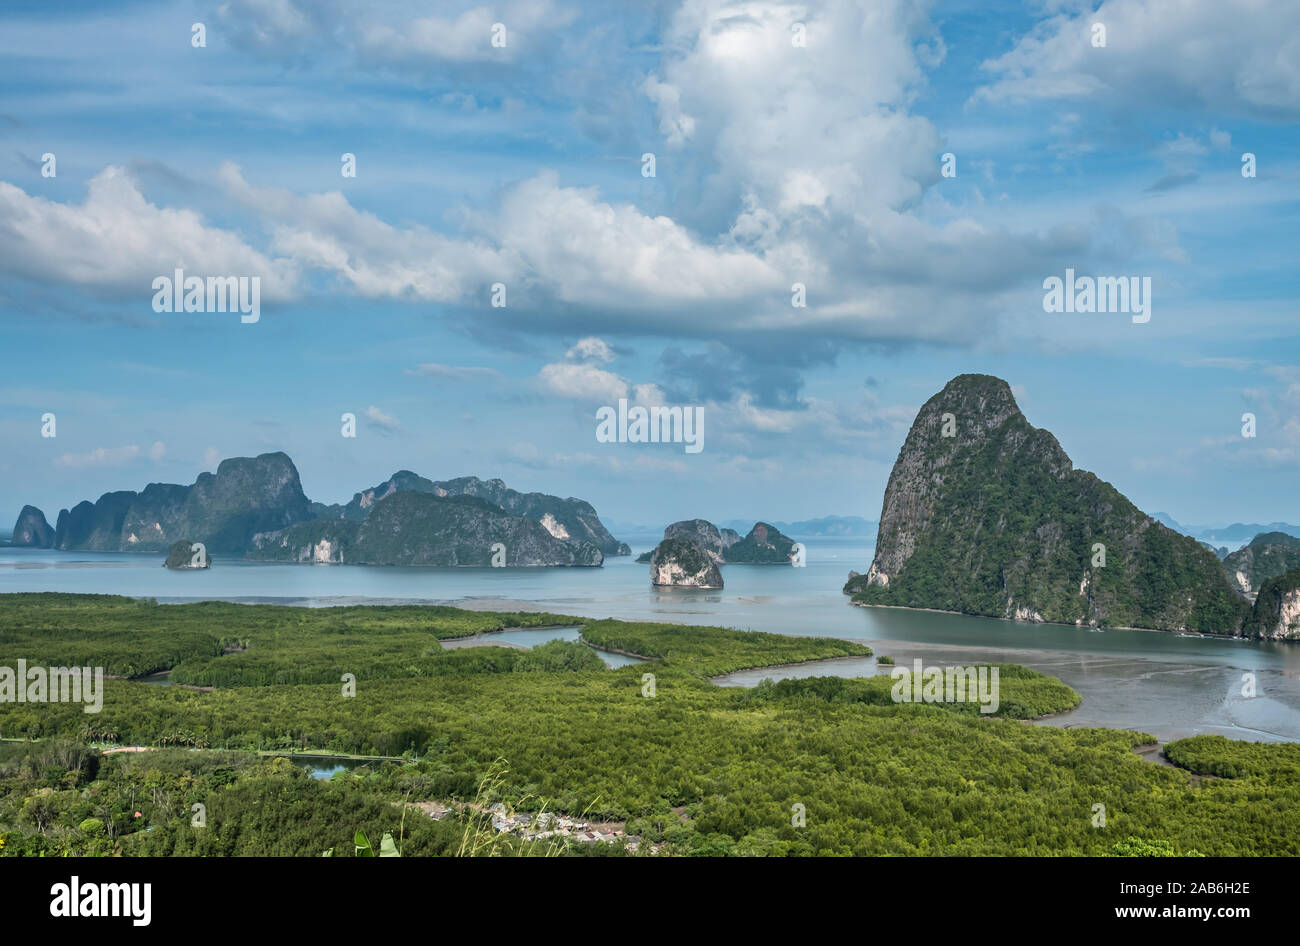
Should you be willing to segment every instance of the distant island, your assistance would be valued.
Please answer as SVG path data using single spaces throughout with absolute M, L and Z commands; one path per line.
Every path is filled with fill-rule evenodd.
M 1263 584 L 1271 579 L 1300 566 L 1300 539 L 1281 532 L 1270 532 L 1256 535 L 1248 545 L 1227 555 L 1223 560 L 1223 565 L 1230 579 L 1241 592 L 1247 595 L 1258 592 Z
M 935 609 L 1034 622 L 1131 627 L 1228 635 L 1259 634 L 1250 603 L 1234 586 L 1214 552 L 1143 513 L 1110 484 L 1074 466 L 1052 434 L 1028 424 L 1005 381 L 986 375 L 963 375 L 953 379 L 921 408 L 898 455 L 885 492 L 874 561 L 865 575 L 852 574 L 844 589 L 859 604 Z
M 1152 517 L 1173 530 L 1198 539 L 1213 548 L 1224 546 L 1231 548 L 1240 547 L 1252 541 L 1254 537 L 1267 533 L 1283 533 L 1300 539 L 1300 525 L 1279 521 L 1265 524 L 1236 522 L 1226 526 L 1184 525 L 1165 512 L 1156 512 Z
M 651 563 L 651 584 L 722 588 L 724 582 L 717 566 L 725 564 L 792 564 L 795 558 L 795 542 L 774 527 L 764 522 L 755 523 L 743 539 L 732 529 L 718 527 L 708 520 L 694 519 L 672 523 L 664 530 L 664 538 L 653 550 L 638 557 L 638 561 Z
M 513 491 L 503 481 L 464 477 L 435 483 L 404 469 L 377 486 L 357 493 L 348 504 L 327 505 L 311 502 L 303 493 L 297 469 L 287 454 L 277 452 L 223 460 L 214 473 L 202 473 L 192 485 L 152 483 L 140 492 L 118 490 L 60 511 L 53 529 L 37 507 L 24 506 L 15 525 L 13 546 L 70 550 L 174 552 L 177 544 L 203 543 L 207 553 L 268 561 L 405 565 L 478 566 L 600 566 L 606 555 L 630 555 L 630 548 L 606 531 L 594 508 L 584 500 Z
M 847 516 L 831 515 L 818 518 L 788 522 L 773 520 L 769 521 L 770 526 L 784 533 L 805 538 L 828 537 L 874 537 L 879 523 L 857 516 Z M 740 531 L 749 527 L 748 520 L 733 520 L 721 521 L 720 526 L 727 527 Z

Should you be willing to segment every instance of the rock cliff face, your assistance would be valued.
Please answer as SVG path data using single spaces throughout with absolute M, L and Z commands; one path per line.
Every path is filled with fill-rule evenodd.
M 377 502 L 400 491 L 427 493 L 443 497 L 470 496 L 482 499 L 510 514 L 536 520 L 556 539 L 596 545 L 604 555 L 630 555 L 630 547 L 612 537 L 589 502 L 574 498 L 565 499 L 542 493 L 521 493 L 509 488 L 500 479 L 482 480 L 475 477 L 464 477 L 443 481 L 433 481 L 403 469 L 374 488 L 357 493 L 345 506 L 322 507 L 322 514 L 362 522 Z
M 923 405 L 898 456 L 885 493 L 874 560 L 867 575 L 853 577 L 845 587 L 857 603 L 929 608 L 1025 620 L 1237 634 L 1248 606 L 1231 588 L 1216 557 L 1193 539 L 1178 534 L 1141 512 L 1111 485 L 1086 472 L 1075 470 L 1054 436 L 1027 423 L 1004 380 L 982 375 L 961 375 Z
M 489 565 L 501 562 L 491 547 L 503 544 L 506 565 L 601 565 L 607 548 L 624 555 L 630 550 L 609 534 L 588 502 L 536 493 L 523 494 L 509 489 L 499 480 L 483 481 L 470 477 L 437 483 L 403 470 L 375 488 L 358 493 L 347 505 L 326 506 L 306 500 L 294 463 L 282 452 L 222 461 L 215 474 L 203 473 L 192 486 L 153 483 L 140 492 L 117 491 L 60 512 L 56 529 L 50 531 L 39 510 L 25 507 L 15 531 L 16 538 L 68 550 L 127 551 L 166 551 L 179 541 L 203 543 L 209 554 L 241 556 L 265 560 L 362 564 Z
M 254 560 L 325 564 L 358 564 L 353 548 L 359 525 L 353 521 L 334 519 L 319 519 L 297 524 L 286 529 L 257 533 L 252 537 L 247 557 Z
M 316 520 L 254 537 L 250 559 L 327 563 L 487 567 L 499 560 L 503 566 L 600 566 L 604 557 L 595 544 L 558 539 L 540 523 L 526 517 L 513 515 L 484 500 L 466 496 L 441 497 L 436 494 L 412 491 L 396 491 L 373 503 L 365 519 L 359 523 L 346 519 Z
M 70 510 L 60 510 L 56 524 L 55 547 L 64 550 L 97 550 L 122 551 L 122 527 L 128 507 L 136 494 L 131 491 L 118 491 L 104 494 L 97 502 L 82 501 Z
M 716 563 L 721 563 L 728 548 L 740 540 L 739 534 L 729 529 L 720 529 L 711 522 L 701 519 L 677 521 L 665 528 L 664 539 L 680 539 L 694 543 L 706 553 Z
M 1273 640 L 1300 640 L 1300 567 L 1263 581 L 1252 612 L 1243 629 L 1246 636 Z
M 243 554 L 255 533 L 283 528 L 311 517 L 310 505 L 302 491 L 298 473 L 289 457 L 283 453 L 271 453 L 252 458 L 233 458 L 222 461 L 215 473 L 202 473 L 192 486 L 154 483 L 139 493 L 128 491 L 107 493 L 93 504 L 87 501 L 59 513 L 54 543 L 59 550 L 162 551 L 183 538 L 204 543 L 210 553 Z
M 1300 566 L 1300 539 L 1281 532 L 1271 532 L 1258 535 L 1246 546 L 1227 555 L 1223 560 L 1223 566 L 1234 586 L 1240 591 L 1247 594 L 1258 591 L 1267 580 Z
M 42 511 L 27 504 L 21 511 L 13 529 L 11 545 L 16 547 L 51 548 L 54 544 L 55 532 L 48 523 Z
M 691 540 L 682 538 L 667 538 L 657 546 L 651 557 L 650 570 L 652 584 L 656 586 L 689 587 L 719 589 L 723 588 L 723 580 L 716 562 L 705 550 Z

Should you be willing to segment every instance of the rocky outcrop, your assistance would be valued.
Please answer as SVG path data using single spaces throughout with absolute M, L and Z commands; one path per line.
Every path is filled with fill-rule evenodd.
M 794 542 L 771 525 L 761 522 L 755 524 L 745 538 L 730 528 L 719 528 L 707 520 L 695 519 L 676 522 L 665 528 L 664 539 L 679 539 L 693 543 L 701 549 L 717 564 L 788 564 L 792 562 Z M 638 561 L 651 561 L 653 550 L 638 557 Z
M 251 458 L 232 458 L 222 461 L 215 473 L 202 473 L 192 486 L 154 483 L 139 493 L 131 491 L 108 492 L 92 505 L 88 500 L 58 514 L 54 546 L 66 550 L 133 551 L 163 551 L 182 538 L 202 542 L 211 553 L 243 555 L 257 532 L 281 529 L 311 517 L 310 505 L 303 492 L 296 468 L 288 456 L 278 452 Z
M 188 539 L 177 540 L 169 549 L 163 567 L 174 570 L 198 570 L 210 568 L 211 563 L 205 548 L 201 548 L 195 543 Z
M 769 524 L 758 521 L 745 538 L 730 545 L 725 552 L 725 561 L 729 563 L 744 564 L 791 564 L 794 553 L 794 541 Z
M 613 537 L 604 526 L 590 503 L 576 498 L 565 499 L 542 493 L 522 493 L 509 488 L 501 479 L 483 480 L 476 477 L 464 477 L 443 481 L 433 481 L 403 469 L 376 487 L 355 494 L 352 500 L 344 506 L 321 507 L 321 511 L 332 518 L 343 518 L 357 522 L 363 521 L 378 502 L 400 491 L 427 493 L 442 497 L 469 496 L 483 499 L 510 514 L 535 520 L 556 539 L 595 545 L 605 555 L 629 555 L 631 548 Z
M 1258 535 L 1246 546 L 1227 555 L 1223 560 L 1223 566 L 1233 584 L 1244 594 L 1255 592 L 1269 579 L 1300 566 L 1300 539 L 1281 532 L 1271 532 Z
M 740 540 L 739 535 L 732 529 L 720 529 L 711 522 L 701 519 L 676 521 L 664 529 L 664 539 L 678 539 L 693 543 L 707 554 L 717 564 L 723 563 L 726 549 Z M 640 556 L 639 560 L 649 561 L 653 555 L 653 550 Z
M 656 586 L 720 589 L 724 586 L 721 573 L 716 562 L 706 551 L 694 542 L 684 538 L 667 538 L 659 543 L 652 555 L 650 563 L 651 583 Z
M 701 519 L 677 521 L 665 528 L 664 539 L 682 539 L 693 542 L 707 553 L 716 562 L 724 561 L 726 550 L 740 540 L 740 536 L 732 529 L 720 529 L 711 522 Z
M 17 547 L 25 547 L 46 549 L 54 547 L 55 530 L 51 528 L 41 510 L 33 506 L 25 505 L 22 509 L 14 526 L 10 545 Z
M 1242 631 L 1246 636 L 1272 640 L 1300 640 L 1300 567 L 1263 581 L 1252 611 Z
M 471 477 L 437 483 L 402 470 L 379 486 L 357 494 L 347 505 L 326 506 L 306 500 L 294 463 L 282 452 L 255 457 L 224 459 L 215 473 L 202 473 L 192 486 L 153 483 L 140 492 L 118 491 L 61 511 L 50 541 L 54 547 L 67 550 L 164 551 L 180 540 L 202 542 L 210 553 L 268 560 L 324 563 L 486 565 L 501 561 L 493 546 L 504 545 L 507 565 L 601 565 L 605 554 L 627 554 L 630 550 L 607 532 L 589 503 L 537 493 L 523 494 L 509 489 L 499 480 L 482 481 Z M 36 524 L 44 521 L 37 509 L 19 518 Z M 394 519 L 393 510 L 402 510 L 414 517 L 408 522 Z M 404 496 L 419 496 L 420 500 L 387 503 Z M 380 509 L 389 509 L 379 522 L 370 522 Z
M 892 470 L 884 498 L 874 560 L 867 574 L 851 579 L 844 589 L 859 603 L 938 609 L 1024 620 L 1237 634 L 1248 606 L 1233 590 L 1213 553 L 1141 512 L 1110 484 L 1075 468 L 1052 434 L 1028 424 L 1004 380 L 982 375 L 957 376 L 921 408 Z
M 318 520 L 255 536 L 249 557 L 261 560 L 379 565 L 464 567 L 515 566 L 600 566 L 604 558 L 599 548 L 590 543 L 557 538 L 540 523 L 526 517 L 514 515 L 489 502 L 469 496 L 446 496 L 414 491 L 395 491 L 374 502 L 364 520 L 358 523 L 347 519 Z

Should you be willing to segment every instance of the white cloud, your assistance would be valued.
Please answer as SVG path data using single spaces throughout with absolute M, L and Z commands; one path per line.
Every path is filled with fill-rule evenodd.
M 666 406 L 666 399 L 664 394 L 657 385 L 650 383 L 633 385 L 631 401 L 637 404 L 645 406 Z
M 165 444 L 160 441 L 155 441 L 151 446 L 148 453 L 149 459 L 155 462 L 162 459 L 165 454 L 166 450 Z
M 993 102 L 1102 96 L 1130 106 L 1179 105 L 1206 106 L 1243 114 L 1293 118 L 1300 114 L 1300 6 L 1291 0 L 1184 0 L 1174 4 L 1151 0 L 1107 0 L 1094 13 L 1064 14 L 1043 21 L 1010 51 L 983 64 L 996 78 L 976 95 Z M 1105 23 L 1106 47 L 1097 49 L 1091 45 L 1091 23 Z
M 414 299 L 428 301 L 459 301 L 474 287 L 486 292 L 489 283 L 511 276 L 513 267 L 492 248 L 483 244 L 456 240 L 423 227 L 400 229 L 367 212 L 354 209 L 344 195 L 338 191 L 301 196 L 280 188 L 256 188 L 246 182 L 239 167 L 228 162 L 219 168 L 218 179 L 233 198 L 265 218 L 272 228 L 272 244 L 278 252 L 294 259 L 304 266 L 332 273 L 364 296 Z
M 864 217 L 885 208 L 900 208 L 920 195 L 924 180 L 932 179 L 939 140 L 929 122 L 902 110 L 925 77 L 917 57 L 918 42 L 936 35 L 917 5 L 899 2 L 831 3 L 815 8 L 780 2 L 688 0 L 675 12 L 666 39 L 667 53 L 657 75 L 646 82 L 645 92 L 656 104 L 661 128 L 671 147 L 688 147 L 713 157 L 721 167 L 714 180 L 720 187 L 736 181 L 737 199 L 767 210 L 829 209 Z M 807 47 L 795 47 L 791 41 L 791 25 L 798 20 L 807 26 Z
M 204 467 L 210 470 L 214 470 L 219 464 L 222 458 L 221 452 L 217 448 L 209 446 L 205 451 L 204 458 Z
M 371 424 L 381 429 L 388 431 L 393 431 L 399 429 L 401 425 L 399 421 L 396 417 L 385 412 L 375 405 L 371 405 L 365 410 L 364 415 Z
M 539 375 L 542 385 L 552 393 L 571 399 L 609 404 L 627 396 L 628 388 L 627 382 L 615 374 L 588 364 L 552 363 L 543 366 Z
M 236 234 L 210 226 L 193 210 L 160 208 L 147 201 L 127 171 L 110 165 L 89 181 L 85 200 L 79 205 L 60 203 L 28 194 L 12 184 L 0 181 L 0 259 L 0 270 L 30 278 L 76 284 L 86 288 L 137 292 L 143 310 L 151 312 L 152 279 L 181 267 L 193 275 L 260 275 L 263 299 L 285 298 L 295 283 L 294 266 L 285 259 L 272 260 L 244 243 Z
M 572 359 L 584 359 L 606 363 L 614 360 L 614 354 L 608 344 L 598 337 L 587 337 L 579 340 L 566 354 L 566 358 Z
M 667 217 L 648 217 L 631 205 L 616 206 L 600 201 L 595 190 L 561 187 L 555 172 L 545 171 L 506 190 L 496 212 L 463 214 L 467 235 L 457 239 L 420 227 L 397 228 L 364 211 L 356 210 L 340 192 L 298 196 L 284 189 L 251 187 L 235 165 L 225 164 L 218 175 L 232 197 L 271 221 L 275 250 L 305 266 L 332 273 L 366 296 L 449 302 L 487 301 L 490 284 L 506 283 L 508 306 L 535 304 L 540 299 L 624 308 L 633 300 L 649 304 L 735 298 L 765 287 L 772 290 L 785 282 L 765 260 L 750 252 L 709 247 Z
M 496 241 L 503 256 L 516 264 L 516 277 L 543 289 L 555 300 L 620 310 L 745 297 L 761 290 L 775 291 L 787 285 L 783 273 L 767 257 L 738 248 L 708 246 L 680 224 L 665 216 L 647 216 L 632 205 L 613 205 L 600 200 L 594 188 L 561 187 L 556 173 L 547 171 L 508 190 L 496 215 L 476 218 L 474 222 Z
M 578 13 L 544 0 L 506 4 L 496 7 L 474 7 L 463 11 L 454 17 L 432 16 L 413 19 L 396 27 L 380 24 L 368 26 L 360 31 L 358 46 L 364 57 L 372 62 L 386 66 L 396 64 L 426 68 L 438 62 L 508 62 L 517 59 L 522 51 L 534 48 L 543 38 L 569 25 Z M 505 27 L 505 46 L 492 46 L 493 26 L 498 23 Z

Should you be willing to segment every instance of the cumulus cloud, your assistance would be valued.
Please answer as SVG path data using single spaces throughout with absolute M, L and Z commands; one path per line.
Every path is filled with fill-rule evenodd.
M 541 383 L 548 391 L 561 397 L 590 402 L 610 403 L 627 396 L 629 387 L 626 381 L 612 372 L 601 369 L 589 364 L 552 363 L 543 366 L 539 375 Z
M 603 203 L 593 188 L 562 187 L 555 172 L 545 171 L 506 190 L 498 210 L 464 215 L 466 234 L 458 239 L 421 227 L 397 228 L 354 206 L 339 192 L 300 196 L 280 188 L 257 188 L 247 183 L 237 165 L 225 164 L 219 174 L 230 195 L 271 222 L 274 250 L 306 266 L 332 273 L 366 296 L 449 302 L 467 302 L 472 292 L 485 303 L 492 283 L 506 284 L 508 306 L 529 306 L 530 297 L 541 293 L 546 300 L 623 307 L 632 299 L 663 303 L 733 298 L 765 285 L 773 289 L 784 282 L 768 263 L 752 253 L 706 246 L 669 218 L 647 216 L 632 206 Z
M 402 222 L 356 206 L 342 191 L 304 192 L 252 182 L 234 163 L 220 167 L 217 184 L 266 234 L 257 250 L 239 232 L 213 227 L 194 212 L 150 205 L 128 174 L 111 167 L 92 181 L 84 204 L 57 204 L 0 183 L 0 215 L 16 222 L 0 231 L 0 269 L 89 286 L 140 286 L 177 266 L 263 274 L 265 295 L 303 296 L 320 285 L 375 300 L 432 303 L 477 334 L 540 333 L 581 340 L 539 378 L 545 388 L 574 399 L 633 390 L 631 382 L 605 369 L 622 337 L 654 337 L 745 352 L 743 369 L 707 376 L 684 359 L 661 382 L 665 395 L 729 403 L 745 392 L 762 410 L 800 410 L 801 374 L 856 345 L 921 343 L 979 345 L 1005 326 L 1017 332 L 1013 302 L 1040 285 L 1044 274 L 1135 251 L 1177 263 L 1185 259 L 1172 228 L 1155 219 L 1118 226 L 1080 214 L 1063 226 L 1033 230 L 954 211 L 933 212 L 942 138 L 929 120 L 910 111 L 944 47 L 921 5 L 902 0 L 866 4 L 837 0 L 812 8 L 774 0 L 684 0 L 662 23 L 658 60 L 636 87 L 640 108 L 663 135 L 661 167 L 672 169 L 672 183 L 639 206 L 547 169 L 503 185 L 479 205 L 449 210 L 444 222 Z M 363 21 L 350 1 L 318 7 L 295 0 L 229 0 L 221 15 L 248 28 L 245 42 L 306 44 L 325 33 L 351 36 L 378 59 L 477 63 L 490 47 L 490 24 L 501 20 L 521 50 L 544 35 L 608 45 L 627 38 L 555 4 L 457 7 L 410 23 L 388 6 Z M 462 381 L 478 376 L 474 369 L 422 364 L 411 373 Z M 1205 145 L 1181 136 L 1164 147 L 1166 159 L 1191 159 Z M 1196 179 L 1173 168 L 1150 187 L 1157 194 Z M 1062 13 L 1039 30 L 1044 43 L 1077 17 Z M 487 301 L 494 283 L 506 284 L 509 304 L 495 309 Z M 1108 55 L 1139 35 L 1112 28 Z M 807 46 L 790 43 L 796 20 L 806 28 Z M 795 282 L 806 290 L 806 306 L 791 305 Z M 1227 135 L 1214 129 L 1209 141 L 1220 148 Z M 1007 56 L 1028 55 L 1028 38 Z
M 1147 107 L 1156 106 L 1209 107 L 1244 115 L 1289 119 L 1300 116 L 1300 6 L 1289 0 L 1187 0 L 1174 4 L 1143 0 L 1107 0 L 1095 12 L 1067 13 L 1048 18 L 1006 53 L 982 65 L 994 78 L 976 97 L 995 102 L 1103 97 L 1114 103 Z M 1096 48 L 1091 45 L 1091 24 L 1105 24 L 1106 47 Z
M 512 268 L 489 246 L 458 240 L 423 227 L 397 228 L 371 213 L 355 209 L 341 192 L 298 195 L 284 188 L 259 188 L 247 183 L 239 166 L 225 162 L 217 177 L 231 197 L 268 221 L 275 250 L 300 262 L 303 266 L 332 273 L 363 296 L 450 302 L 464 297 L 474 285 L 486 291 L 487 283 L 510 274 Z
M 0 181 L 0 257 L 0 270 L 28 278 L 73 284 L 95 290 L 137 293 L 146 306 L 152 298 L 151 281 L 180 267 L 192 275 L 260 275 L 263 299 L 285 298 L 293 289 L 296 278 L 294 265 L 286 259 L 271 259 L 249 246 L 237 234 L 208 225 L 197 211 L 157 207 L 146 200 L 130 173 L 119 167 L 108 166 L 90 181 L 82 204 L 64 204 L 28 194 L 12 184 Z

